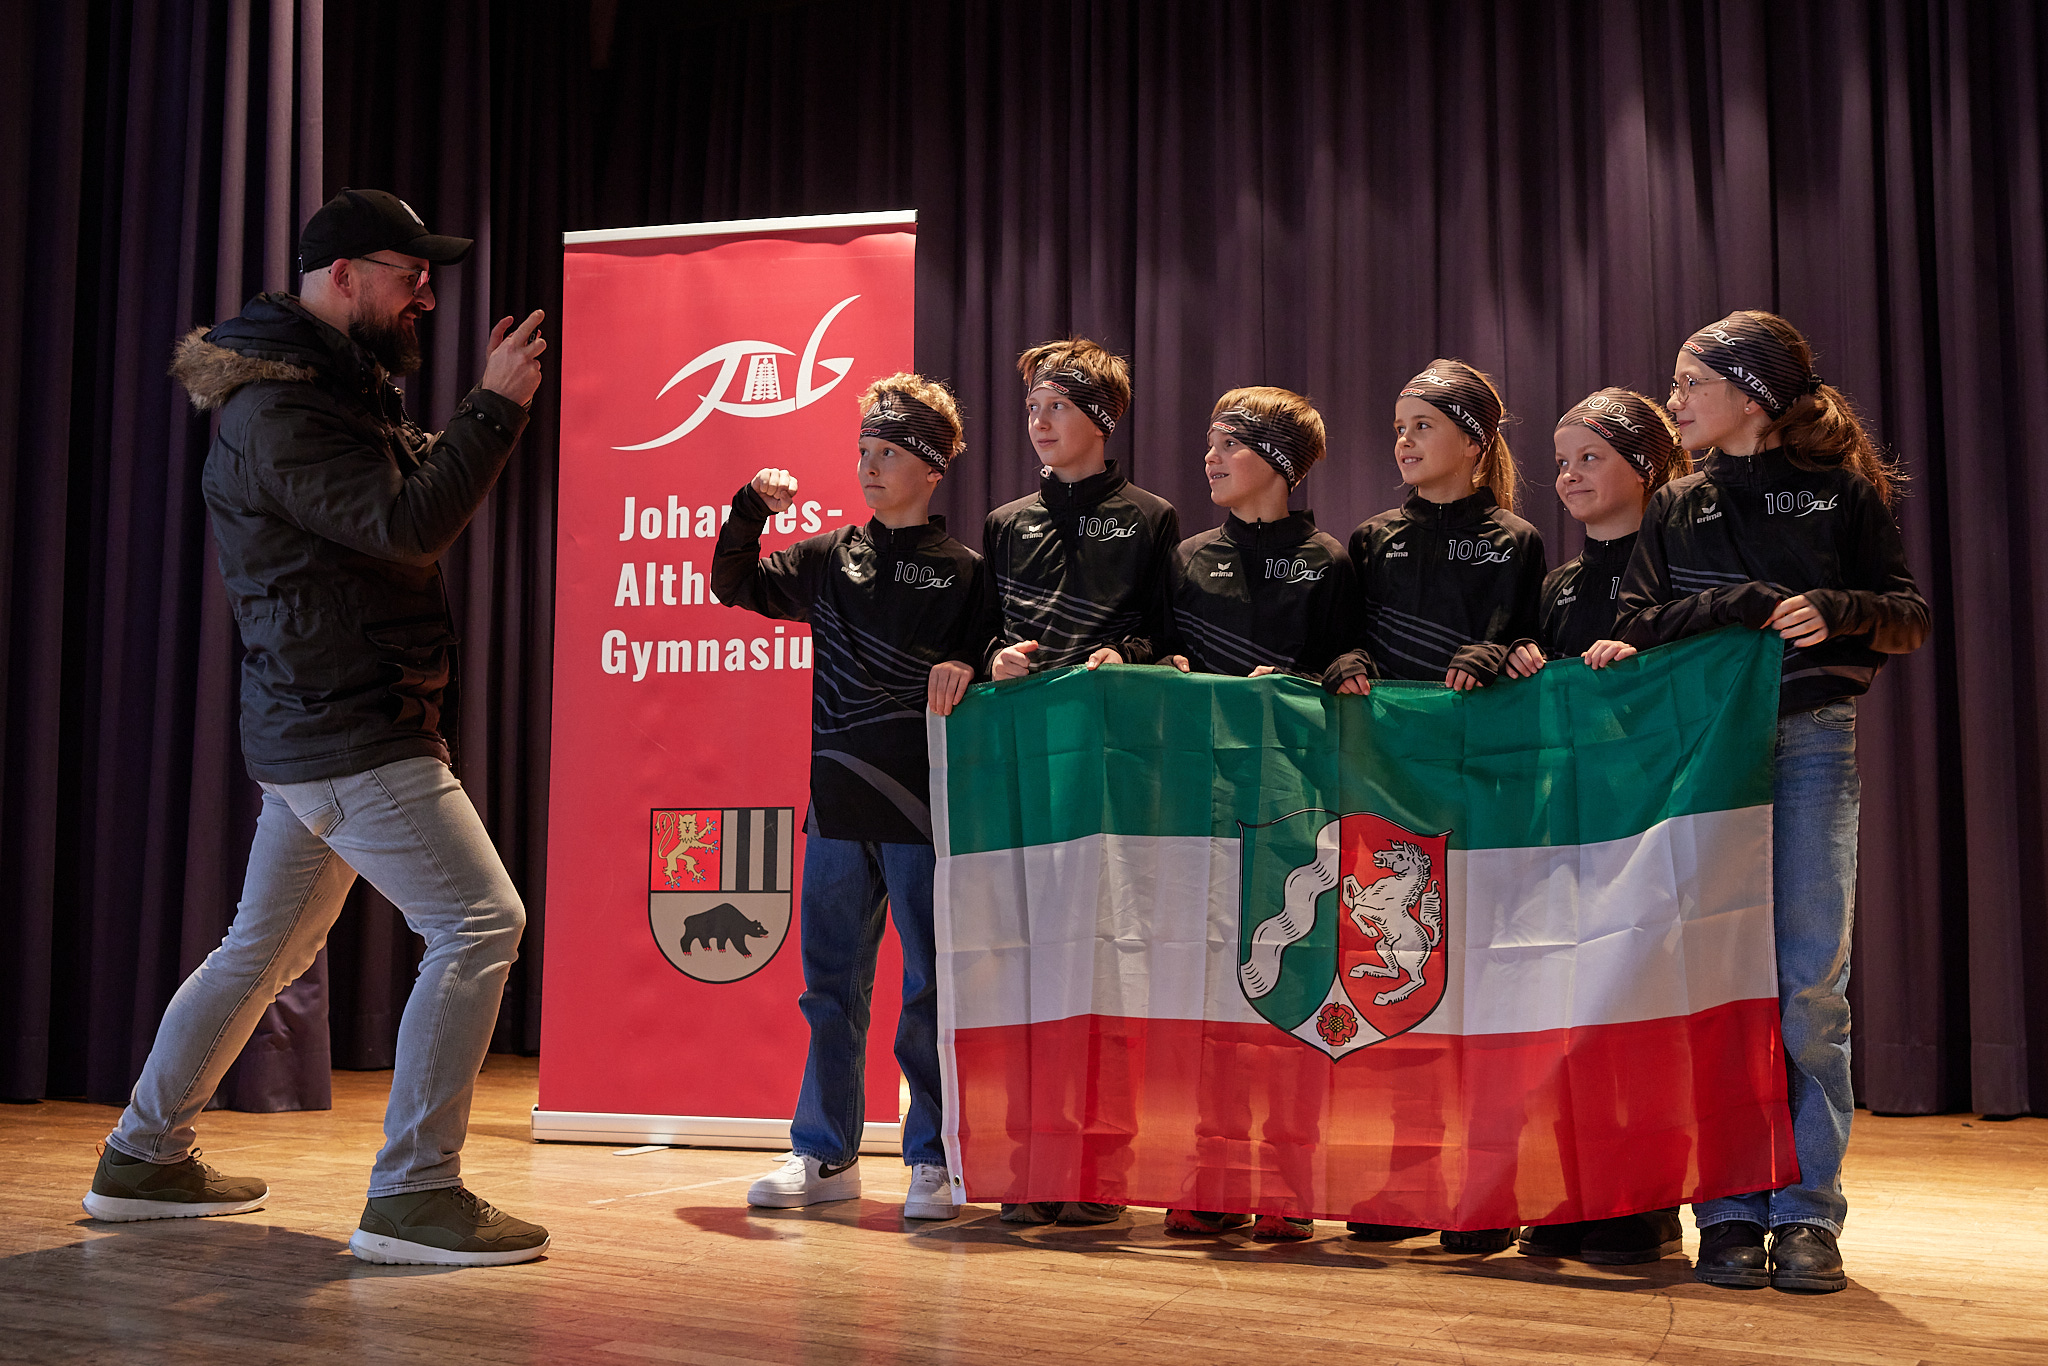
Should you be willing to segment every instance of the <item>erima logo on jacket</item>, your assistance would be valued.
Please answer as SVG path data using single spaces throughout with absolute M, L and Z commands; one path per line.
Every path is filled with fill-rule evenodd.
M 1137 535 L 1139 524 L 1134 517 L 1127 524 L 1120 522 L 1118 518 L 1093 515 L 1084 515 L 1075 519 L 1075 532 L 1084 539 L 1097 540 L 1113 540 L 1129 538 Z M 1020 540 L 1038 540 L 1050 533 L 1053 528 L 1049 522 L 1020 524 L 1017 534 Z

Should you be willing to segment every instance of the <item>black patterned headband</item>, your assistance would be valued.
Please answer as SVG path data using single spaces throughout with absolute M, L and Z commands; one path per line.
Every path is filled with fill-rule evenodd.
M 1501 402 L 1491 385 L 1471 366 L 1456 360 L 1438 359 L 1401 389 L 1401 397 L 1419 397 L 1447 415 L 1474 441 L 1484 448 L 1498 432 L 1503 413 Z
M 1040 368 L 1026 383 L 1027 394 L 1040 387 L 1047 387 L 1073 400 L 1105 436 L 1112 434 L 1124 411 L 1122 403 L 1115 393 L 1080 369 L 1069 364 L 1055 363 Z
M 1558 426 L 1583 425 L 1608 442 L 1629 463 L 1646 483 L 1653 479 L 1661 461 L 1667 464 L 1678 447 L 1672 432 L 1644 397 L 1623 388 L 1611 387 L 1592 393 L 1559 419 Z
M 879 438 L 906 450 L 942 473 L 965 446 L 958 442 L 953 424 L 940 412 L 911 395 L 899 390 L 888 390 L 878 395 L 875 404 L 863 417 L 859 434 L 862 439 Z
M 1262 457 L 1285 479 L 1290 490 L 1298 486 L 1315 461 L 1314 447 L 1308 433 L 1298 422 L 1285 415 L 1259 416 L 1242 407 L 1235 407 L 1213 418 L 1210 429 L 1227 433 Z
M 1684 344 L 1684 349 L 1699 357 L 1704 364 L 1750 394 L 1775 419 L 1782 416 L 1800 396 L 1816 392 L 1824 381 L 1804 366 L 1778 336 L 1756 318 L 1737 312 L 1695 333 Z

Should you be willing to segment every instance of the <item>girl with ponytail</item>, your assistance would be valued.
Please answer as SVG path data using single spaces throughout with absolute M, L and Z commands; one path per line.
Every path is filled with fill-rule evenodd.
M 1394 458 L 1408 496 L 1403 503 L 1360 524 L 1348 543 L 1361 588 L 1351 635 L 1357 647 L 1338 657 L 1324 673 L 1325 686 L 1334 693 L 1365 694 L 1374 679 L 1438 681 L 1461 692 L 1495 681 L 1515 642 L 1536 637 L 1538 597 L 1546 565 L 1539 531 L 1513 512 L 1520 479 L 1501 428 L 1506 417 L 1500 396 L 1486 375 L 1460 360 L 1438 359 L 1404 386 L 1395 404 Z
M 1929 631 L 1929 610 L 1915 587 L 1890 505 L 1902 476 L 1878 454 L 1845 396 L 1815 373 L 1812 349 L 1791 324 L 1769 312 L 1739 311 L 1692 335 L 1678 352 L 1668 403 L 1686 449 L 1704 453 L 1703 466 L 1653 494 L 1621 591 L 1620 638 L 1642 649 L 1729 624 L 1775 630 L 1785 641 L 1773 811 L 1774 924 L 1783 1038 L 1798 1178 L 1784 1187 L 1714 1199 L 1693 1206 L 1703 1236 L 1694 1275 L 1710 1285 L 1837 1291 L 1847 1283 L 1837 1241 L 1847 1210 L 1840 1177 L 1853 1112 L 1847 988 L 1861 793 L 1855 758 L 1856 702 L 1889 656 L 1917 649 Z
M 1408 496 L 1401 505 L 1370 518 L 1355 530 L 1349 543 L 1359 602 L 1350 633 L 1358 647 L 1336 658 L 1323 673 L 1326 690 L 1362 695 L 1376 679 L 1424 681 L 1464 691 L 1495 681 L 1513 645 L 1536 634 L 1538 597 L 1545 570 L 1542 536 L 1512 511 L 1519 479 L 1501 428 L 1505 415 L 1500 396 L 1486 375 L 1461 361 L 1439 358 L 1402 388 L 1394 412 L 1394 459 Z M 1485 1254 L 1504 1250 L 1513 1239 L 1514 1229 L 1442 1230 L 1441 1245 L 1452 1252 Z M 1351 1233 L 1366 1241 L 1392 1241 L 1429 1231 L 1408 1226 L 1350 1223 Z

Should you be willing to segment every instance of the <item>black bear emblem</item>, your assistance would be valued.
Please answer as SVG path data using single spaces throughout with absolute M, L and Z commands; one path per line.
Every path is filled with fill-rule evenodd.
M 720 951 L 735 947 L 741 956 L 752 956 L 744 941 L 750 937 L 767 937 L 769 932 L 762 924 L 749 918 L 735 906 L 728 902 L 686 918 L 681 946 L 683 954 L 690 955 L 693 943 L 701 940 L 707 949 L 715 946 Z

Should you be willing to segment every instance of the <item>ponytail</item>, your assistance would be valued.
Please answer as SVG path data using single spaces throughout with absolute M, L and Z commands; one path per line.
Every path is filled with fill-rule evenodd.
M 1846 467 L 1869 481 L 1887 507 L 1891 507 L 1897 495 L 1897 487 L 1909 477 L 1870 440 L 1850 400 L 1835 387 L 1823 382 L 1814 393 L 1799 396 L 1785 413 L 1763 431 L 1764 441 L 1776 437 L 1796 467 L 1812 470 Z
M 1814 471 L 1846 467 L 1870 483 L 1888 508 L 1894 503 L 1899 486 L 1908 478 L 1896 461 L 1886 456 L 1870 439 L 1847 395 L 1815 376 L 1812 392 L 1801 394 L 1762 433 L 1763 444 L 1776 439 L 1796 467 Z M 1814 376 L 1814 358 L 1810 345 L 1794 326 L 1778 315 L 1758 310 L 1739 314 L 1760 324 L 1780 342 L 1809 376 Z
M 1497 429 L 1490 441 L 1482 450 L 1474 467 L 1473 476 L 1474 489 L 1487 488 L 1493 493 L 1497 506 L 1513 513 L 1521 480 L 1517 466 L 1504 436 Z

